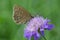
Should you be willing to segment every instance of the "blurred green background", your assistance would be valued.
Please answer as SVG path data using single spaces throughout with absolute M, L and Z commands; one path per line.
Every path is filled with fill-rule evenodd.
M 41 15 L 48 18 L 52 20 L 52 22 L 55 26 L 53 30 L 49 31 L 45 31 L 45 37 L 49 40 L 60 40 L 60 0 L 0 0 L 0 40 L 26 40 L 23 35 L 25 25 L 23 24 L 18 25 L 15 23 L 14 22 L 12 18 L 13 10 L 13 5 L 17 4 L 18 5 L 22 6 L 32 14 L 30 15 L 35 15 L 33 16 L 37 15 Z M 43 38 L 42 40 L 44 40 Z

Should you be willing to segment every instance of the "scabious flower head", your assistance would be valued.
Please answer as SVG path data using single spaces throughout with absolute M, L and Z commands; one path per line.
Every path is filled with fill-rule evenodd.
M 34 38 L 34 40 L 39 40 L 37 39 L 41 36 L 40 35 L 41 32 L 41 34 L 44 35 L 44 31 L 45 29 L 50 30 L 53 28 L 53 24 L 49 24 L 50 20 L 46 18 L 45 20 L 43 17 L 35 17 L 31 19 L 27 24 L 26 28 L 24 30 L 24 37 L 25 37 L 29 40 L 31 40 L 32 35 Z M 37 31 L 39 30 L 40 32 L 40 33 Z

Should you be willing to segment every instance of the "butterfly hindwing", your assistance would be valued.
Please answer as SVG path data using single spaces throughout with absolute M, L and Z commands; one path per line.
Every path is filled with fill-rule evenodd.
M 14 21 L 18 24 L 22 24 L 25 23 L 31 19 L 32 17 L 29 12 L 24 9 L 23 7 L 15 5 L 13 8 L 13 17 Z

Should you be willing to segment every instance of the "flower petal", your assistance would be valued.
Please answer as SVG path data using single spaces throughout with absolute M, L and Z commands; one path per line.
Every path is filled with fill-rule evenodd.
M 32 33 L 27 31 L 24 32 L 24 37 L 27 37 L 25 38 L 30 39 L 32 35 Z
M 39 40 L 37 39 L 41 36 L 40 35 L 37 31 L 35 35 L 34 33 L 34 40 Z
M 51 30 L 54 26 L 53 24 L 48 24 L 48 26 L 47 30 Z

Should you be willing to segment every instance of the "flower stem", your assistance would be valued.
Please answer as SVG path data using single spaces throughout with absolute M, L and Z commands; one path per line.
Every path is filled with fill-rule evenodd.
M 47 40 L 44 36 L 40 33 L 41 36 L 46 40 Z

